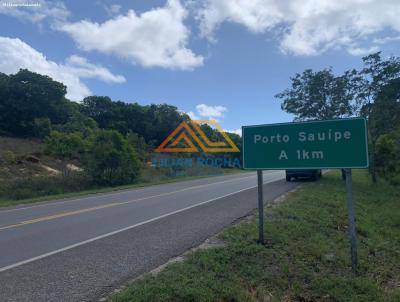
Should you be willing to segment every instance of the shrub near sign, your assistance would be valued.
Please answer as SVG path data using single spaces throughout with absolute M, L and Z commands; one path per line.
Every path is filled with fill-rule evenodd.
M 275 124 L 254 126 L 245 126 L 242 128 L 243 136 L 243 165 L 245 169 L 281 169 L 322 168 L 368 168 L 367 134 L 366 129 L 366 121 L 362 118 L 353 118 L 351 119 L 342 119 L 322 121 L 314 121 L 298 123 Z

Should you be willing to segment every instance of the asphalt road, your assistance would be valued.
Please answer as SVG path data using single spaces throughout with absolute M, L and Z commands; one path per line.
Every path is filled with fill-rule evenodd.
M 0 301 L 94 301 L 120 284 L 153 269 L 198 244 L 257 207 L 256 173 L 244 173 L 235 175 L 213 177 L 104 194 L 93 195 L 89 197 L 42 203 L 34 205 L 0 210 Z M 265 201 L 272 199 L 293 188 L 297 184 L 284 182 L 284 171 L 269 171 L 264 173 Z

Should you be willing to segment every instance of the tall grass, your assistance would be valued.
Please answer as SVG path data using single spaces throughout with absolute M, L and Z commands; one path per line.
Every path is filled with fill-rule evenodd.
M 71 192 L 77 192 L 89 189 L 93 187 L 93 182 L 85 173 L 71 173 L 67 176 L 39 176 L 28 178 L 21 178 L 10 181 L 2 181 L 0 185 L 0 200 L 19 200 L 44 196 L 49 195 L 65 194 Z

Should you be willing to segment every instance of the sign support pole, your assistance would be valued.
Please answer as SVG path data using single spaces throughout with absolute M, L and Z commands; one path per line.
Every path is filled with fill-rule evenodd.
M 346 169 L 346 176 L 347 198 L 348 216 L 349 230 L 349 234 L 351 246 L 351 255 L 352 269 L 353 273 L 357 272 L 358 259 L 357 258 L 357 244 L 355 224 L 355 217 L 353 203 L 352 180 L 352 170 L 350 169 Z
M 258 184 L 258 201 L 259 221 L 259 243 L 263 245 L 264 245 L 264 211 L 263 192 L 263 171 L 261 170 L 257 170 Z

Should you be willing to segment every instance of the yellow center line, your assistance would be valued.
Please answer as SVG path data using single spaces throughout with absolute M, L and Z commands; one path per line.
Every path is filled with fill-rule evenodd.
M 74 215 L 80 214 L 97 210 L 107 208 L 109 208 L 113 206 L 119 205 L 121 203 L 110 203 L 112 204 L 108 204 L 100 206 L 89 208 L 68 212 L 61 213 L 53 215 L 41 217 L 35 219 L 23 221 L 16 224 L 0 227 L 0 230 L 3 230 L 17 227 L 36 223 L 55 219 Z
M 215 183 L 199 185 L 186 188 L 179 190 L 146 197 L 136 199 L 122 202 L 116 202 L 89 208 L 84 208 L 84 209 L 67 212 L 46 216 L 24 221 L 19 222 L 15 224 L 8 225 L 0 227 L 0 231 L 4 230 L 23 226 L 56 219 L 71 216 L 90 212 L 98 210 L 127 204 L 148 199 L 166 196 L 182 192 L 189 190 L 196 189 L 207 186 L 230 182 L 237 180 L 241 180 L 246 179 L 252 177 L 256 177 L 254 175 L 241 178 L 237 178 L 219 182 Z

